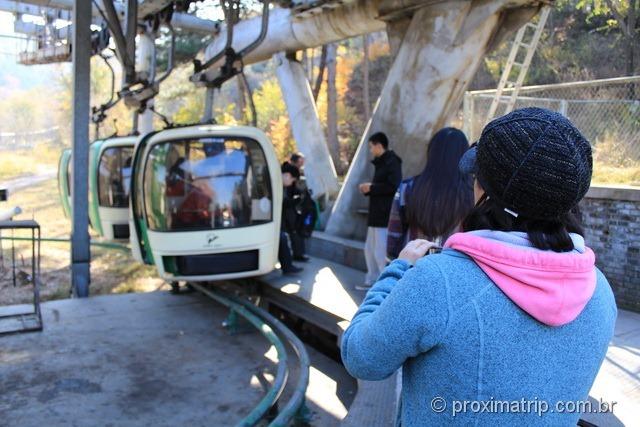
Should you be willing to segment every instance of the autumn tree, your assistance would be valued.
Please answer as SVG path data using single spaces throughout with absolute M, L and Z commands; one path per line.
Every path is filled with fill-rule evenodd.
M 635 71 L 635 51 L 640 45 L 640 0 L 581 0 L 577 3 L 577 7 L 585 10 L 589 15 L 589 19 L 603 16 L 607 18 L 606 25 L 609 28 L 614 28 L 618 30 L 625 41 L 626 47 L 626 71 L 627 75 L 633 75 Z

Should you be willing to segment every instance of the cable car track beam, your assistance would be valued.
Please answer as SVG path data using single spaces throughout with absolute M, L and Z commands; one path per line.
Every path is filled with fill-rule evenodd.
M 206 296 L 215 300 L 235 310 L 249 320 L 256 317 L 271 330 L 275 331 L 288 342 L 295 352 L 299 361 L 299 375 L 293 392 L 288 402 L 282 407 L 274 420 L 269 423 L 269 427 L 283 427 L 289 425 L 292 419 L 305 408 L 305 396 L 309 381 L 310 359 L 305 347 L 298 337 L 279 320 L 266 311 L 243 298 L 231 295 L 209 288 L 197 283 L 189 283 L 192 287 Z M 269 409 L 275 403 L 277 398 L 270 406 L 266 406 L 267 401 L 266 396 L 252 412 L 262 412 Z M 244 426 L 255 425 L 261 418 L 247 417 L 238 424 Z M 276 385 L 278 377 L 277 375 L 272 386 L 272 390 Z M 277 370 L 280 372 L 280 362 Z

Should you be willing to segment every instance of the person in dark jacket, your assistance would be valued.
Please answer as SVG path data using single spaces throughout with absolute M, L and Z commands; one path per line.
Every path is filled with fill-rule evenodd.
M 374 176 L 372 182 L 360 184 L 359 189 L 362 194 L 369 197 L 368 229 L 365 245 L 365 258 L 368 269 L 364 285 L 356 285 L 356 289 L 367 290 L 377 279 L 386 264 L 387 225 L 389 220 L 389 214 L 395 193 L 402 179 L 401 160 L 394 152 L 388 149 L 388 139 L 384 133 L 379 132 L 372 135 L 368 141 L 370 151 L 374 158 L 372 162 L 375 168 Z
M 292 194 L 289 189 L 294 186 L 296 181 L 300 176 L 299 170 L 294 166 L 285 161 L 281 169 L 283 180 L 284 189 L 283 194 L 283 202 L 281 228 L 278 258 L 281 265 L 282 274 L 294 274 L 303 270 L 298 267 L 293 264 L 291 251 L 289 247 L 288 236 L 296 226 L 297 215 L 296 210 L 296 202 Z
M 289 160 L 283 163 L 283 167 L 289 168 L 295 175 L 296 180 L 295 184 L 285 189 L 289 198 L 295 200 L 296 222 L 296 226 L 289 227 L 286 231 L 289 237 L 293 254 L 293 260 L 301 262 L 308 262 L 310 258 L 305 255 L 305 236 L 300 224 L 303 219 L 301 217 L 301 206 L 306 196 L 311 197 L 304 183 L 303 169 L 305 161 L 305 157 L 301 152 L 290 154 Z M 297 169 L 294 172 L 293 168 Z

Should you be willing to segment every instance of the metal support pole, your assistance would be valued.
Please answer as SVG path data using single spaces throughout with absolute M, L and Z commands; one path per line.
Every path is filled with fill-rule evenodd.
M 205 100 L 204 111 L 202 121 L 202 123 L 210 123 L 213 117 L 213 107 L 215 91 L 215 88 L 211 87 L 207 87 L 205 94 Z
M 72 229 L 71 262 L 72 266 L 71 279 L 73 294 L 77 297 L 85 297 L 89 296 L 90 272 L 90 252 L 88 226 L 88 175 L 89 153 L 89 123 L 90 101 L 90 67 L 91 37 L 90 31 L 92 2 L 81 0 L 75 0 L 73 12 L 73 128 L 72 151 L 73 170 L 72 183 Z
M 154 40 L 156 35 L 150 31 L 146 31 L 140 35 L 136 48 L 135 56 L 136 58 L 136 70 L 142 74 L 146 74 L 151 80 L 155 75 L 155 68 L 156 62 L 155 57 L 156 53 Z M 141 136 L 153 131 L 153 113 L 151 110 L 154 104 L 154 100 L 150 99 L 147 103 L 147 107 L 145 111 L 140 114 L 137 125 L 137 129 Z
M 135 109 L 132 114 L 132 132 L 137 132 L 139 128 L 139 113 L 138 109 Z
M 126 55 L 132 63 L 136 63 L 136 46 L 137 24 L 137 17 L 138 0 L 128 0 L 127 2 L 125 18 L 126 20 L 126 24 L 124 34 L 126 45 Z M 132 83 L 135 78 L 135 68 L 127 70 L 127 82 Z

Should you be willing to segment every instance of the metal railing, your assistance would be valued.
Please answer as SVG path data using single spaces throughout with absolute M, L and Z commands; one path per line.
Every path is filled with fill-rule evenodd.
M 628 77 L 524 87 L 521 88 L 514 108 L 541 107 L 560 112 L 571 120 L 591 143 L 594 150 L 594 182 L 629 184 L 640 183 L 640 76 Z M 490 106 L 496 95 L 496 89 L 466 92 L 463 107 L 463 130 L 472 142 L 480 137 Z M 502 115 L 510 98 L 510 89 L 505 89 L 500 99 L 496 117 Z
M 301 340 L 279 320 L 266 311 L 243 298 L 226 293 L 220 290 L 197 283 L 189 283 L 193 288 L 229 308 L 246 319 L 260 331 L 275 347 L 278 355 L 278 371 L 273 383 L 265 396 L 249 415 L 239 422 L 237 426 L 255 426 L 279 400 L 286 385 L 290 368 L 286 349 L 284 343 L 294 350 L 299 361 L 299 368 L 298 377 L 290 397 L 278 410 L 278 414 L 269 422 L 268 427 L 286 427 L 298 416 L 303 418 L 306 410 L 305 401 L 305 395 L 309 380 L 310 359 L 305 347 Z

